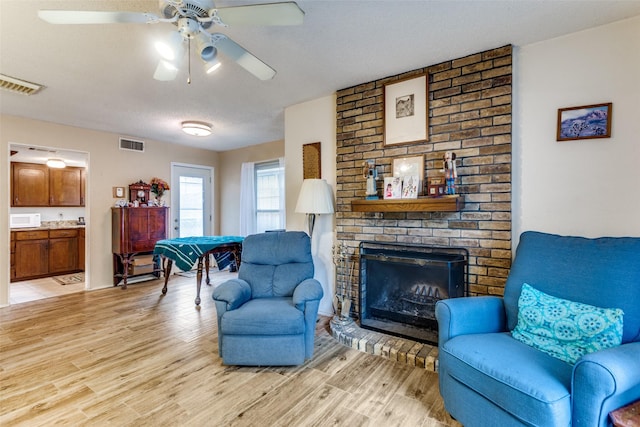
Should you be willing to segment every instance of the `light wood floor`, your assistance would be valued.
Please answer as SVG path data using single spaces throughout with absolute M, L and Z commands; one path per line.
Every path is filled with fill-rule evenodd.
M 161 281 L 138 283 L 124 291 L 119 288 L 82 292 L 0 308 L 0 426 L 72 425 L 201 426 L 459 426 L 445 413 L 437 386 L 437 374 L 357 351 L 337 343 L 323 327 L 317 328 L 315 357 L 301 367 L 261 368 L 223 366 L 218 356 L 215 307 L 210 297 L 212 289 L 203 286 L 201 309 L 194 308 L 195 278 L 173 276 L 167 296 L 161 297 Z M 221 272 L 214 279 L 229 277 L 229 273 Z

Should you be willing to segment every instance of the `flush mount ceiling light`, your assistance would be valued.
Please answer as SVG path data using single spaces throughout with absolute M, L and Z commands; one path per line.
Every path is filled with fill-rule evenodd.
M 209 136 L 212 132 L 212 128 L 210 124 L 204 122 L 192 121 L 186 121 L 182 123 L 182 128 L 183 132 L 193 136 L 201 136 L 199 137 Z
M 46 165 L 50 168 L 64 168 L 66 167 L 66 163 L 63 160 L 59 159 L 48 159 L 46 163 Z

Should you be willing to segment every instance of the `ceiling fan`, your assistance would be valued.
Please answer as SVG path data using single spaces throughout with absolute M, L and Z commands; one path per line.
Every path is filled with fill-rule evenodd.
M 166 81 L 175 80 L 179 70 L 179 63 L 183 58 L 186 44 L 190 52 L 191 42 L 195 42 L 198 54 L 205 63 L 205 72 L 210 73 L 220 65 L 217 55 L 218 50 L 227 57 L 261 80 L 271 80 L 276 74 L 275 70 L 222 33 L 211 33 L 207 31 L 215 25 L 226 27 L 230 25 L 299 25 L 303 23 L 304 13 L 295 2 L 283 2 L 216 8 L 212 0 L 159 0 L 159 16 L 145 12 L 99 11 L 38 10 L 38 17 L 51 24 L 92 24 L 137 23 L 153 24 L 167 21 L 177 27 L 177 31 L 172 32 L 165 43 L 160 42 L 155 45 L 161 57 L 154 75 L 155 80 Z

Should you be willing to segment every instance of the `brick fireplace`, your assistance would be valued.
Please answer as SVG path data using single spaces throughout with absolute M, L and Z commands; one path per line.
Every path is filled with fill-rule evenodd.
M 468 251 L 469 295 L 502 295 L 511 260 L 511 241 L 512 47 L 509 45 L 377 80 L 337 91 L 337 177 L 336 186 L 337 208 L 336 217 L 337 243 L 346 243 L 353 262 L 358 263 L 358 247 L 361 241 L 387 242 L 464 248 Z M 454 212 L 354 212 L 350 202 L 365 199 L 366 182 L 362 172 L 363 161 L 373 160 L 382 176 L 391 176 L 393 158 L 420 155 L 425 156 L 425 178 L 441 175 L 444 151 L 453 151 L 457 154 L 458 191 L 464 198 L 464 208 Z M 383 84 L 422 73 L 428 74 L 428 141 L 403 145 L 385 146 L 383 140 Z M 346 283 L 352 288 L 352 315 L 359 312 L 358 271 L 352 272 L 337 268 L 338 284 Z M 383 194 L 378 180 L 378 194 Z

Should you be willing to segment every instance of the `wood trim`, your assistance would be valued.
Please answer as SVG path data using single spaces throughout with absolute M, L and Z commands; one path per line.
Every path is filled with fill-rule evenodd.
M 459 195 L 451 196 L 434 198 L 426 197 L 414 199 L 390 199 L 368 200 L 353 200 L 351 204 L 353 212 L 448 212 L 461 211 L 464 206 L 464 198 Z

